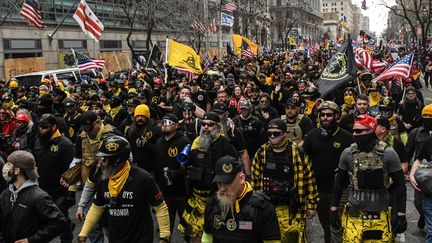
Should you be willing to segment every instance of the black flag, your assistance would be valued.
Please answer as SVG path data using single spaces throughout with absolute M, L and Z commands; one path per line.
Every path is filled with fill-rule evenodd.
M 154 61 L 155 65 L 156 64 L 155 66 L 159 66 L 161 63 L 161 57 L 162 53 L 160 49 L 157 45 L 154 45 L 151 52 L 147 65 L 152 65 Z
M 356 78 L 356 69 L 353 50 L 351 38 L 348 38 L 337 51 L 328 63 L 321 75 L 317 83 L 317 84 L 322 96 L 323 97 L 344 84 Z
M 235 55 L 229 43 L 227 43 L 227 54 L 231 56 L 235 56 Z

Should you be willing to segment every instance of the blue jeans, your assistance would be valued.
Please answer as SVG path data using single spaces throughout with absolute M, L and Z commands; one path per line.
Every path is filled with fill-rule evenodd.
M 424 211 L 426 229 L 427 233 L 426 240 L 425 242 L 430 243 L 432 243 L 432 195 L 424 195 L 423 204 L 423 213 Z

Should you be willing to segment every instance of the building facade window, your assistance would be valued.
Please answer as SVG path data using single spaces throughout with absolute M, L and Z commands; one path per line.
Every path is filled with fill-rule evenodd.
M 100 43 L 100 50 L 103 51 L 121 51 L 122 49 L 122 44 L 121 40 L 101 40 Z
M 41 40 L 39 39 L 4 39 L 3 42 L 4 51 L 5 55 L 5 59 L 16 58 L 37 57 L 41 57 L 42 55 L 42 47 Z
M 82 51 L 83 50 L 87 50 L 87 44 L 86 40 L 65 40 L 59 39 L 58 42 L 59 50 L 62 51 L 70 51 L 72 47 L 74 50 L 78 50 Z
M 210 42 L 210 47 L 214 47 L 212 48 L 217 47 L 218 47 L 218 42 Z

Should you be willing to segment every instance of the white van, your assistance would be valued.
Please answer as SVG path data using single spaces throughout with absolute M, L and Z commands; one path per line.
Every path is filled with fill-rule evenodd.
M 65 86 L 68 85 L 68 80 L 72 78 L 76 80 L 80 80 L 80 73 L 78 68 L 67 68 L 69 69 L 64 69 L 50 70 L 31 73 L 26 74 L 18 75 L 14 77 L 17 81 L 19 86 L 37 86 L 41 85 L 42 81 L 46 78 L 50 79 L 51 75 L 55 81 L 62 80 Z M 88 75 L 86 76 L 96 77 L 97 73 L 93 70 L 86 70 L 88 71 L 81 72 L 81 76 Z

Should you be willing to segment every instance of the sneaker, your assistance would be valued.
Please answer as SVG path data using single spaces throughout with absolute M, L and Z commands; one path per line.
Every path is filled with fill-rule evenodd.
M 424 216 L 420 216 L 419 220 L 418 221 L 417 225 L 419 229 L 424 229 L 425 225 L 425 221 Z

